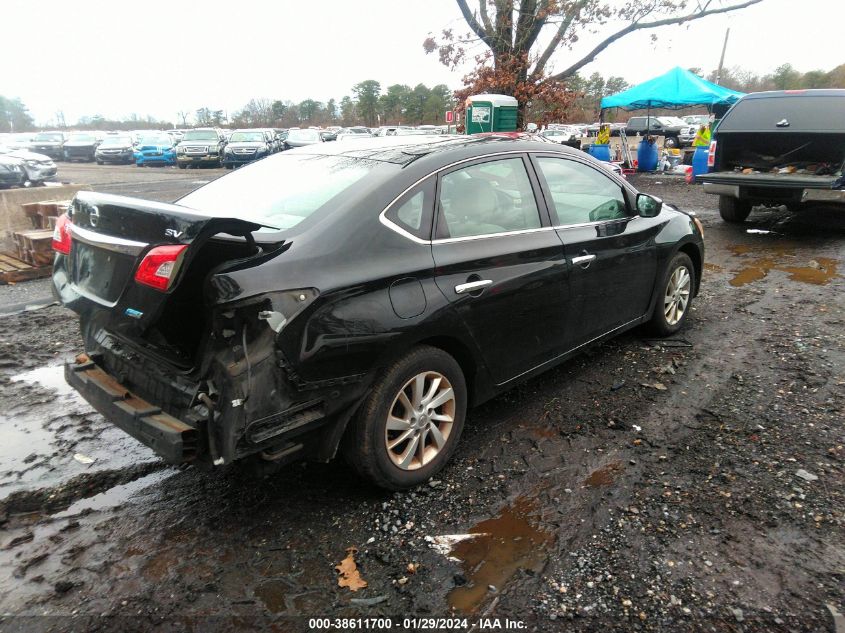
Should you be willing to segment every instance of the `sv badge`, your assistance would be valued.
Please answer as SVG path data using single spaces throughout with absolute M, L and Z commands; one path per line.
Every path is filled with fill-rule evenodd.
M 175 229 L 166 229 L 165 232 L 166 237 L 178 238 L 185 232 L 183 231 L 178 231 Z

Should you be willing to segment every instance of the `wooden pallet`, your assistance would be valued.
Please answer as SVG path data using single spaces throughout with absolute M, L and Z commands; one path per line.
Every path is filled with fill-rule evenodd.
M 0 285 L 6 285 L 49 276 L 52 270 L 52 266 L 33 266 L 23 261 L 8 253 L 0 253 Z
M 53 230 L 45 229 L 37 229 L 39 230 L 18 231 L 14 232 L 13 235 L 17 250 L 17 258 L 35 267 L 51 265 L 53 260 L 52 243 Z
M 55 218 L 67 211 L 70 201 L 64 200 L 62 201 L 45 201 L 41 202 L 25 203 L 20 206 L 32 223 L 33 229 L 45 229 L 50 228 L 55 225 Z

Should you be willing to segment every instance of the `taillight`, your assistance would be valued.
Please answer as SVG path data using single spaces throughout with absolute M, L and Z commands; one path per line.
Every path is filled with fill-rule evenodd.
M 70 232 L 72 223 L 67 213 L 64 213 L 57 218 L 54 230 L 51 244 L 53 250 L 59 253 L 67 255 L 70 253 L 72 241 Z
M 711 168 L 715 166 L 715 155 L 716 153 L 717 141 L 713 140 L 711 142 L 708 154 L 707 166 Z
M 149 251 L 140 264 L 135 275 L 135 281 L 162 291 L 168 290 L 178 271 L 182 256 L 188 245 L 166 245 L 156 247 Z

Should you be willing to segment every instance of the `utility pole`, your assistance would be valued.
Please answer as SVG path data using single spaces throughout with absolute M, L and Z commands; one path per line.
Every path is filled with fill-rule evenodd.
M 730 32 L 730 27 L 726 28 L 726 32 L 720 59 L 716 75 L 715 81 L 716 85 L 720 83 L 723 67 L 726 49 Z

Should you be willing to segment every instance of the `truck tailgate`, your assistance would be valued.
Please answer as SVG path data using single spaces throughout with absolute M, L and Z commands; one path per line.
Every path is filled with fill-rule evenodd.
M 697 176 L 697 180 L 706 183 L 742 186 L 749 187 L 774 187 L 810 189 L 831 189 L 841 184 L 842 177 L 832 175 L 820 176 L 808 174 L 786 174 L 760 173 L 744 174 L 739 172 L 729 171 L 727 172 L 716 172 Z

